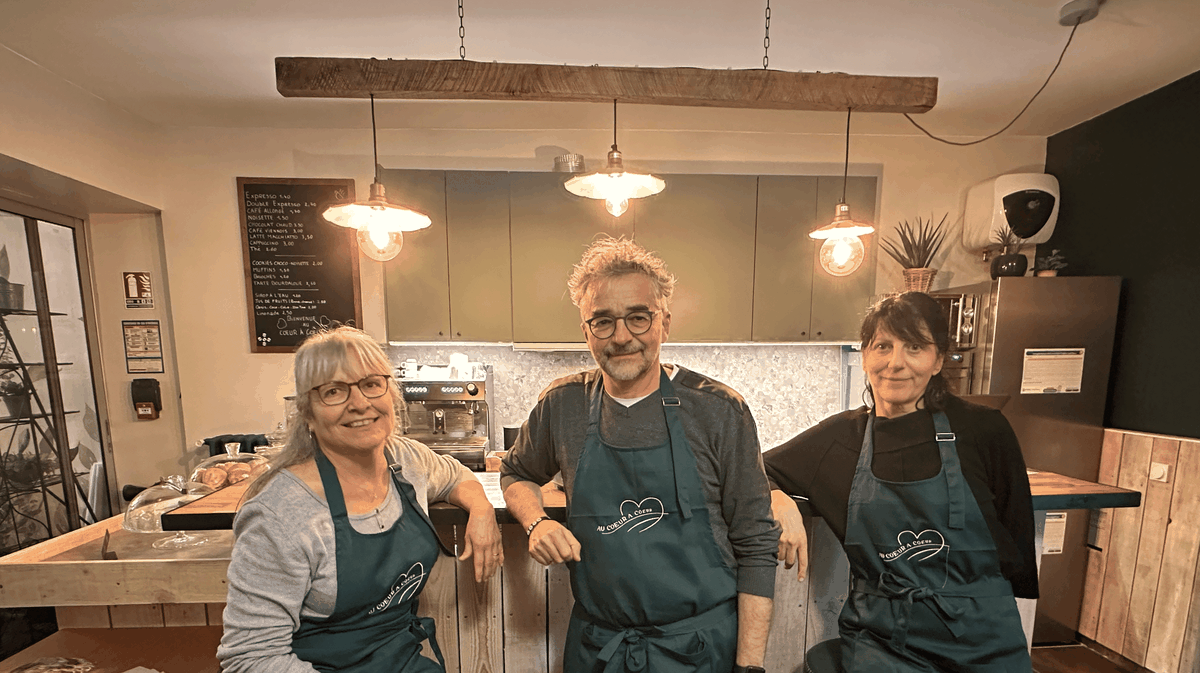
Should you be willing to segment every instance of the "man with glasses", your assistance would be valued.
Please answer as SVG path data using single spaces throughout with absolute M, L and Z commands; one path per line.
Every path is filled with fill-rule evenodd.
M 528 532 L 530 553 L 540 564 L 568 563 L 575 603 L 565 645 L 564 672 L 633 671 L 761 671 L 772 607 L 779 529 L 770 513 L 770 498 L 753 419 L 742 397 L 725 385 L 685 368 L 660 364 L 660 348 L 671 327 L 669 304 L 675 281 L 660 259 L 629 240 L 606 238 L 591 244 L 567 283 L 574 303 L 580 308 L 582 331 L 599 368 L 556 380 L 542 394 L 501 468 L 507 509 Z M 565 525 L 546 517 L 539 487 L 561 470 L 569 510 Z

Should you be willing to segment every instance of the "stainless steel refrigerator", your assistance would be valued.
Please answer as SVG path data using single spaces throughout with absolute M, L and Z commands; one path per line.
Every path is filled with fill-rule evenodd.
M 978 295 L 975 323 L 978 344 L 970 353 L 971 393 L 1009 397 L 1002 410 L 1017 434 L 1027 467 L 1096 482 L 1103 439 L 1103 423 L 1116 325 L 1121 279 L 1117 277 L 1003 277 L 995 281 L 944 291 Z M 1086 566 L 1089 511 L 1070 511 L 1068 515 L 1062 554 L 1044 554 L 1040 572 L 1041 597 L 1038 601 L 1033 643 L 1056 643 L 1076 641 Z

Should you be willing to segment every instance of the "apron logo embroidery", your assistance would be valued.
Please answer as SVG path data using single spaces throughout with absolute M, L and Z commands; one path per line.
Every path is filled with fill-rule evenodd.
M 926 529 L 917 534 L 910 530 L 901 531 L 897 536 L 898 548 L 890 552 L 879 553 L 880 558 L 887 563 L 907 558 L 914 561 L 926 560 L 936 555 L 947 548 L 944 538 L 938 531 L 931 529 Z
M 413 596 L 420 587 L 426 575 L 422 562 L 416 562 L 404 573 L 399 576 L 386 597 L 370 610 L 368 614 L 373 614 L 385 610 L 399 602 L 404 602 Z
M 639 502 L 628 500 L 623 501 L 620 506 L 621 517 L 616 521 L 610 524 L 597 526 L 597 531 L 605 535 L 612 534 L 628 527 L 628 532 L 644 532 L 660 521 L 665 515 L 665 509 L 661 501 L 655 497 L 648 497 Z

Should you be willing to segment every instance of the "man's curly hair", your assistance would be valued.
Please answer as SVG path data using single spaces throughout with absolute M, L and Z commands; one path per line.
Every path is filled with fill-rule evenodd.
M 670 302 L 676 281 L 675 276 L 668 272 L 663 261 L 657 256 L 631 240 L 623 237 L 615 238 L 606 236 L 593 242 L 584 253 L 579 263 L 575 265 L 567 284 L 572 302 L 578 307 L 592 284 L 598 281 L 631 273 L 642 273 L 650 279 L 660 302 L 665 306 Z

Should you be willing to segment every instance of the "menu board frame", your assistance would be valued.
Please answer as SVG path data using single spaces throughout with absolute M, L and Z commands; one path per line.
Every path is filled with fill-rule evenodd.
M 250 344 L 252 353 L 293 353 L 311 330 L 305 329 L 303 334 L 288 337 L 264 338 L 258 332 L 253 273 L 254 261 L 261 261 L 272 256 L 252 255 L 250 233 L 247 221 L 246 185 L 273 186 L 285 190 L 297 185 L 323 187 L 313 206 L 302 206 L 300 216 L 291 218 L 313 226 L 305 228 L 305 233 L 334 242 L 339 236 L 345 240 L 350 261 L 349 278 L 344 277 L 342 260 L 334 260 L 337 264 L 324 264 L 329 258 L 321 259 L 322 274 L 318 278 L 319 288 L 339 284 L 342 291 L 349 289 L 353 299 L 353 326 L 362 327 L 362 309 L 358 249 L 354 231 L 324 221 L 321 214 L 329 205 L 355 201 L 355 184 L 353 179 L 327 178 L 279 178 L 237 177 L 237 193 L 242 243 Z M 328 255 L 336 250 L 337 245 L 312 245 Z M 345 314 L 334 319 L 344 324 L 350 324 Z M 280 339 L 289 343 L 279 344 Z

